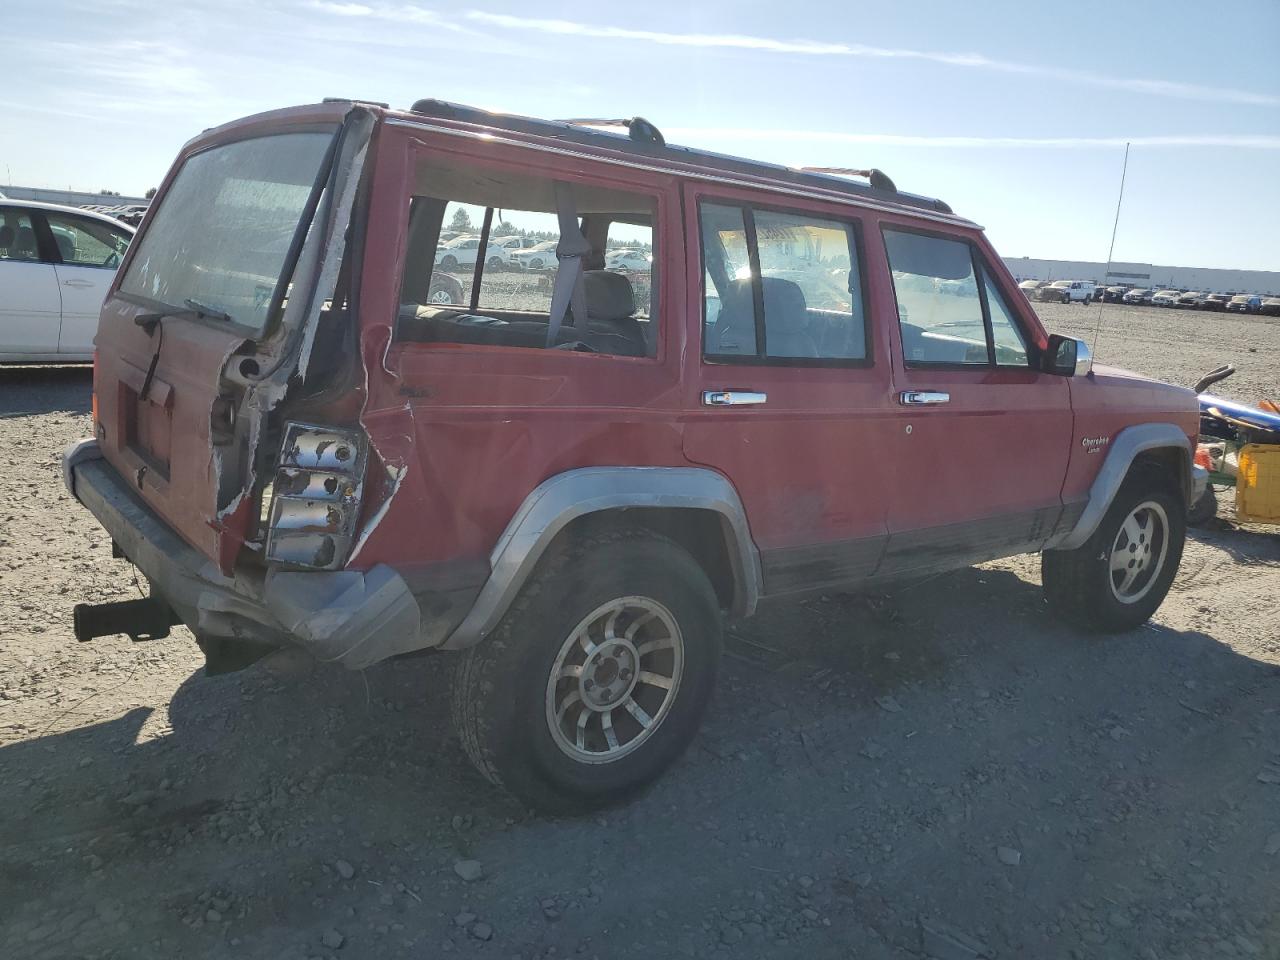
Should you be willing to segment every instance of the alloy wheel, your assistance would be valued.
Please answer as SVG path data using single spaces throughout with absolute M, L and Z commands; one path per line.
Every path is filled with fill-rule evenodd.
M 1164 509 L 1158 502 L 1149 500 L 1138 504 L 1128 515 L 1118 530 L 1110 552 L 1109 563 L 1109 577 L 1113 595 L 1120 603 L 1135 604 L 1147 595 L 1163 569 L 1169 545 L 1169 521 Z
M 583 618 L 564 642 L 552 666 L 546 689 L 546 719 L 557 746 L 574 761 L 591 764 L 612 762 L 632 752 L 652 736 L 667 715 L 677 695 L 684 668 L 684 640 L 675 619 L 664 606 L 651 598 L 632 596 L 608 601 Z

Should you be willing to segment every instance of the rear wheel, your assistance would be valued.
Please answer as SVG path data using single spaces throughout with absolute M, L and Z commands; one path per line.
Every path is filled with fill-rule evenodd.
M 716 595 L 705 572 L 683 548 L 645 530 L 625 530 L 587 536 L 543 561 L 491 638 L 461 655 L 453 690 L 455 723 L 467 754 L 483 775 L 533 807 L 551 813 L 575 812 L 624 800 L 651 782 L 686 748 L 695 733 L 714 683 L 721 645 L 721 617 Z
M 452 270 L 457 268 L 458 264 L 457 258 L 451 254 L 447 254 L 440 260 L 440 266 L 445 270 Z
M 1119 632 L 1137 627 L 1151 617 L 1169 591 L 1180 561 L 1186 532 L 1186 507 L 1168 475 L 1152 470 L 1137 470 L 1127 478 L 1096 531 L 1081 547 L 1071 550 L 1047 550 L 1042 557 L 1042 577 L 1045 596 L 1055 613 L 1074 625 L 1097 632 Z

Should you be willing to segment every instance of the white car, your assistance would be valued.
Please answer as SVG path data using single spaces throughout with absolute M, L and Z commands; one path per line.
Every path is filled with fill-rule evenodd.
M 637 271 L 650 271 L 652 264 L 652 257 L 641 250 L 627 249 L 606 252 L 606 268 L 612 270 Z
M 558 266 L 556 251 L 559 242 L 554 239 L 540 242 L 529 248 L 516 251 L 512 256 L 513 262 L 526 269 L 550 269 Z
M 100 309 L 117 268 L 133 236 L 135 229 L 111 217 L 63 205 L 0 199 L 0 337 L 0 362 L 47 362 L 92 360 Z
M 1161 290 L 1153 295 L 1150 302 L 1152 306 L 1169 307 L 1176 307 L 1182 292 L 1177 290 Z
M 475 236 L 460 236 L 440 244 L 436 251 L 435 264 L 447 271 L 461 267 L 474 267 L 480 249 L 480 238 Z M 500 245 L 488 244 L 485 250 L 485 261 L 489 267 L 499 267 L 510 263 L 512 259 L 512 251 Z

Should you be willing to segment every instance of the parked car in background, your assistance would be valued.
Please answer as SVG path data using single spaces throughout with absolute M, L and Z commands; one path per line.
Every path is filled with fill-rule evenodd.
M 1206 294 L 1199 291 L 1186 291 L 1178 296 L 1176 300 L 1176 306 L 1181 308 L 1190 309 L 1199 309 L 1205 300 Z
M 110 217 L 69 206 L 0 199 L 0 362 L 91 361 L 99 312 L 109 286 L 134 233 L 133 228 Z
M 1099 298 L 1108 303 L 1118 303 L 1123 302 L 1124 297 L 1129 288 L 1124 286 L 1112 286 L 1100 289 Z
M 619 250 L 607 251 L 605 257 L 606 268 L 613 270 L 649 271 L 652 266 L 652 257 L 641 250 L 623 249 Z
M 1232 296 L 1224 308 L 1230 312 L 1253 313 L 1261 312 L 1262 298 L 1257 295 L 1243 294 Z
M 540 242 L 544 242 L 536 238 L 522 235 L 513 235 L 515 236 L 497 237 L 490 237 L 489 244 L 503 247 L 513 253 L 519 250 L 531 248 Z
M 1152 306 L 1165 307 L 1176 307 L 1183 292 L 1176 290 L 1161 290 L 1152 295 L 1150 302 Z
M 1265 315 L 1280 315 L 1280 297 L 1264 297 L 1260 303 L 1258 312 Z
M 1093 301 L 1095 294 L 1095 285 L 1092 281 L 1070 280 L 1060 280 L 1052 283 L 1041 291 L 1042 299 L 1067 303 L 1075 303 L 1088 304 Z
M 478 236 L 460 236 L 441 244 L 436 255 L 436 265 L 447 271 L 461 267 L 474 266 L 480 251 L 481 240 Z M 484 255 L 486 264 L 492 267 L 501 267 L 510 263 L 512 256 L 511 251 L 500 245 L 486 246 Z
M 1220 312 L 1224 310 L 1233 297 L 1229 294 L 1211 293 L 1205 296 L 1200 306 L 1204 310 Z
M 517 251 L 511 256 L 514 263 L 527 269 L 549 269 L 557 266 L 557 260 L 556 249 L 559 241 L 553 240 L 541 241 L 530 248 Z
M 1127 291 L 1123 296 L 1123 302 L 1127 304 L 1136 305 L 1150 305 L 1155 291 L 1149 288 L 1135 288 Z
M 1038 301 L 1042 300 L 1041 291 L 1050 284 L 1048 281 L 1030 279 L 1022 281 L 1018 284 L 1019 288 L 1028 299 L 1032 301 Z

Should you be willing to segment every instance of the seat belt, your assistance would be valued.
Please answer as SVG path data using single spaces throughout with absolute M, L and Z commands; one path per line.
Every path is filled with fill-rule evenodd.
M 590 251 L 590 246 L 580 227 L 570 185 L 557 180 L 554 184 L 560 236 L 556 249 L 558 268 L 553 286 L 546 348 L 554 347 L 567 309 L 572 306 L 575 331 L 585 332 L 587 326 L 585 284 L 583 274 L 583 260 Z

